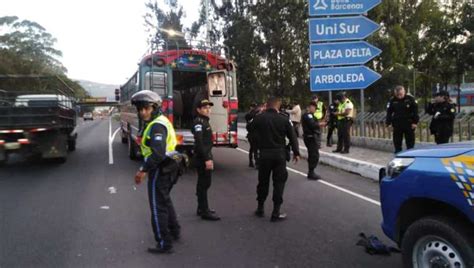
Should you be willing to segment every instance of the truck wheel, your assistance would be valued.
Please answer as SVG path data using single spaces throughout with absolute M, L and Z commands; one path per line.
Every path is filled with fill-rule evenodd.
M 472 232 L 470 226 L 464 223 L 442 217 L 426 217 L 415 222 L 409 226 L 402 240 L 402 255 L 404 267 L 412 267 L 416 268 L 431 267 L 474 267 L 474 244 L 472 238 Z
M 6 154 L 5 153 L 4 158 L 3 160 L 0 160 L 0 167 L 5 165 L 7 163 L 8 159 L 8 154 Z
M 76 140 L 74 139 L 70 140 L 68 140 L 68 151 L 70 151 L 71 152 L 76 150 Z
M 129 158 L 132 160 L 136 160 L 138 159 L 137 152 L 137 146 L 131 136 L 129 134 L 127 141 L 128 139 L 128 148 Z

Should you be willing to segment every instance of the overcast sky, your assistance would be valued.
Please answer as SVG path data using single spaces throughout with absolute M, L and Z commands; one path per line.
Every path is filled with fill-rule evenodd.
M 0 16 L 17 16 L 21 19 L 26 19 L 34 21 L 40 24 L 58 40 L 56 48 L 63 52 L 62 62 L 68 70 L 68 75 L 74 79 L 83 79 L 101 83 L 116 84 L 123 84 L 126 80 L 136 69 L 137 63 L 147 50 L 147 36 L 144 25 L 145 4 L 146 0 L 8 0 L 1 3 Z M 183 5 L 187 16 L 184 21 L 185 27 L 189 27 L 193 21 L 197 20 L 199 12 L 199 0 L 180 0 L 179 3 Z

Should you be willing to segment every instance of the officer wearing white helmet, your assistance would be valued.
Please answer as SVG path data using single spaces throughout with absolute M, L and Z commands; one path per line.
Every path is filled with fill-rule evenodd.
M 177 163 L 173 158 L 177 142 L 174 128 L 170 121 L 161 113 L 161 97 L 156 93 L 148 90 L 144 90 L 136 93 L 132 96 L 131 103 L 136 106 L 138 114 L 143 124 L 142 132 L 141 152 L 144 158 L 144 162 L 135 176 L 135 180 L 136 184 L 140 184 L 148 172 L 148 194 L 151 213 L 152 226 L 155 238 L 157 243 L 156 247 L 149 248 L 148 251 L 154 253 L 170 253 L 172 250 L 172 239 L 179 240 L 180 232 L 180 228 L 170 195 L 170 192 L 177 179 L 178 167 Z

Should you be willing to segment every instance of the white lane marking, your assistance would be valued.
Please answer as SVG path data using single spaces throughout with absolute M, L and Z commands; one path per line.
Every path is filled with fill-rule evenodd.
M 108 210 L 111 208 L 108 206 L 101 206 L 100 209 Z
M 110 117 L 109 122 L 109 139 L 108 143 L 109 147 L 109 164 L 112 165 L 113 165 L 114 161 L 113 156 L 113 142 L 115 138 L 115 137 L 120 129 L 120 127 L 119 127 L 115 130 L 113 134 L 112 133 L 112 124 L 111 120 L 112 120 Z
M 112 186 L 108 188 L 108 192 L 111 194 L 116 194 L 117 193 L 117 189 L 113 186 Z
M 336 185 L 326 181 L 322 180 L 315 181 L 323 184 L 332 188 L 348 194 L 368 202 L 378 206 L 381 206 L 380 202 L 370 198 L 354 192 Z M 287 170 L 302 176 L 305 177 L 308 175 L 304 173 L 299 171 L 292 168 L 287 167 Z M 239 151 L 248 154 L 249 152 L 240 148 L 235 148 Z

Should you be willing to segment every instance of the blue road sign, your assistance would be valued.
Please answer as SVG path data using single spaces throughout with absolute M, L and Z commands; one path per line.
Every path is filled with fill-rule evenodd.
M 381 50 L 364 41 L 357 41 L 353 42 L 325 43 L 310 44 L 310 62 L 311 66 L 321 67 L 324 66 L 347 65 L 359 65 L 364 64 L 380 54 Z
M 379 79 L 381 75 L 365 66 L 353 66 L 349 67 L 320 68 L 312 68 L 310 74 L 310 80 L 311 91 L 315 92 L 322 91 L 344 90 L 359 89 L 364 89 Z
M 342 1 L 328 0 L 309 0 L 309 16 L 320 16 L 341 15 L 364 14 L 376 6 L 381 3 L 381 0 L 346 0 Z
M 309 29 L 310 41 L 313 42 L 347 40 L 360 40 L 366 38 L 379 29 L 380 25 L 363 16 L 354 16 L 350 17 L 343 17 L 321 18 L 311 18 L 309 21 Z

